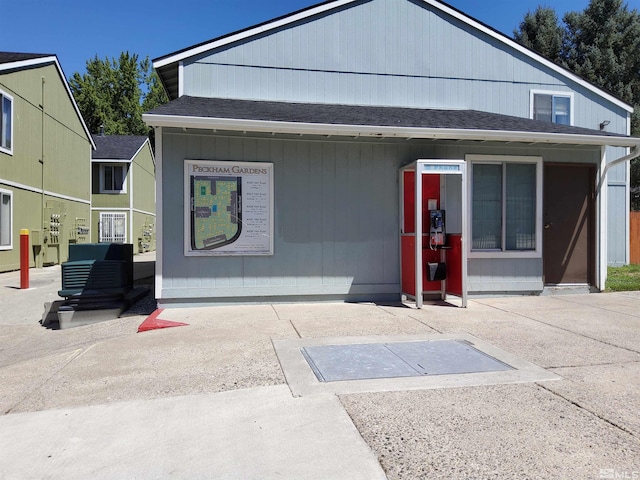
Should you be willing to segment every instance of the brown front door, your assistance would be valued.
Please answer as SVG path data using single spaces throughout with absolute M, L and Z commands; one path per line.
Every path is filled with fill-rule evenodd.
M 543 241 L 544 278 L 545 284 L 593 284 L 595 257 L 595 209 L 594 198 L 595 168 L 589 165 L 545 164 L 544 171 L 544 213 L 543 224 L 544 228 Z

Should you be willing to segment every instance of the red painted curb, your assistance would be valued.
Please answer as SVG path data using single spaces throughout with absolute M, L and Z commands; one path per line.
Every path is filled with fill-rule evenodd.
M 159 319 L 158 317 L 164 309 L 156 309 L 138 328 L 137 333 L 146 331 L 165 328 L 169 328 L 183 326 L 188 326 L 189 324 L 180 322 L 176 322 Z

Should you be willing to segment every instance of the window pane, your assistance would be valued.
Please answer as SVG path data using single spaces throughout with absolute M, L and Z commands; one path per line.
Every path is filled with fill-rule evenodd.
M 550 95 L 538 94 L 534 94 L 534 119 L 543 121 L 552 122 L 553 120 L 552 112 L 553 106 L 553 97 Z
M 11 104 L 8 98 L 2 95 L 0 95 L 1 104 L 0 105 L 1 114 L 0 117 L 0 146 L 6 148 L 10 148 L 11 138 L 10 140 Z
M 6 114 L 6 118 L 3 124 L 5 132 L 5 137 L 3 146 L 11 150 L 12 140 L 12 104 L 10 99 L 4 96 L 3 100 L 4 106 L 3 110 Z
M 5 133 L 6 115 L 4 105 L 4 97 L 0 94 L 0 147 L 5 147 L 5 143 L 6 131 Z
M 570 124 L 570 104 L 571 100 L 570 97 L 554 97 L 554 122 L 559 124 L 568 125 Z
M 110 166 L 105 166 L 104 169 L 104 183 L 103 190 L 108 191 L 114 190 L 113 189 L 113 168 Z
M 11 244 L 11 196 L 7 194 L 0 194 L 0 246 L 7 246 Z
M 498 165 L 473 164 L 472 205 L 472 249 L 501 249 L 502 225 L 502 165 Z
M 123 172 L 124 170 L 122 166 L 115 166 L 117 167 L 113 167 L 114 175 L 114 190 L 118 191 L 122 190 L 123 182 Z
M 536 232 L 535 226 L 536 212 L 536 164 L 506 164 L 506 250 L 535 250 Z

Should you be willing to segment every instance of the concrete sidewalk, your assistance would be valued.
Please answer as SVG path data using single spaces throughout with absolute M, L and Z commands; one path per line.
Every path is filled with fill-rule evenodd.
M 55 287 L 44 281 L 32 291 L 11 290 L 0 293 L 3 314 L 0 320 L 0 443 L 0 478 L 222 478 L 226 479 L 317 478 L 461 479 L 466 478 L 640 478 L 640 293 L 628 293 L 485 299 L 470 301 L 468 310 L 433 304 L 419 311 L 402 305 L 346 304 L 293 304 L 228 306 L 163 310 L 159 318 L 190 325 L 136 334 L 144 315 L 132 315 L 99 324 L 56 331 L 40 327 L 38 314 L 26 313 Z M 334 337 L 426 336 L 467 334 L 559 376 L 560 380 L 440 388 L 436 386 L 396 391 L 383 382 L 361 393 L 313 394 L 295 398 L 291 393 L 273 342 Z M 0 288 L 7 289 L 7 274 L 0 275 Z

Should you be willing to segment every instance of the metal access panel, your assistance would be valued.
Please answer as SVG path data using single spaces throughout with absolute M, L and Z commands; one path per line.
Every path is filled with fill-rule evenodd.
M 304 347 L 300 350 L 320 382 L 406 377 L 432 375 L 446 375 L 491 372 L 513 370 L 512 367 L 475 348 L 466 341 L 454 340 L 440 340 L 434 341 L 408 342 Z

